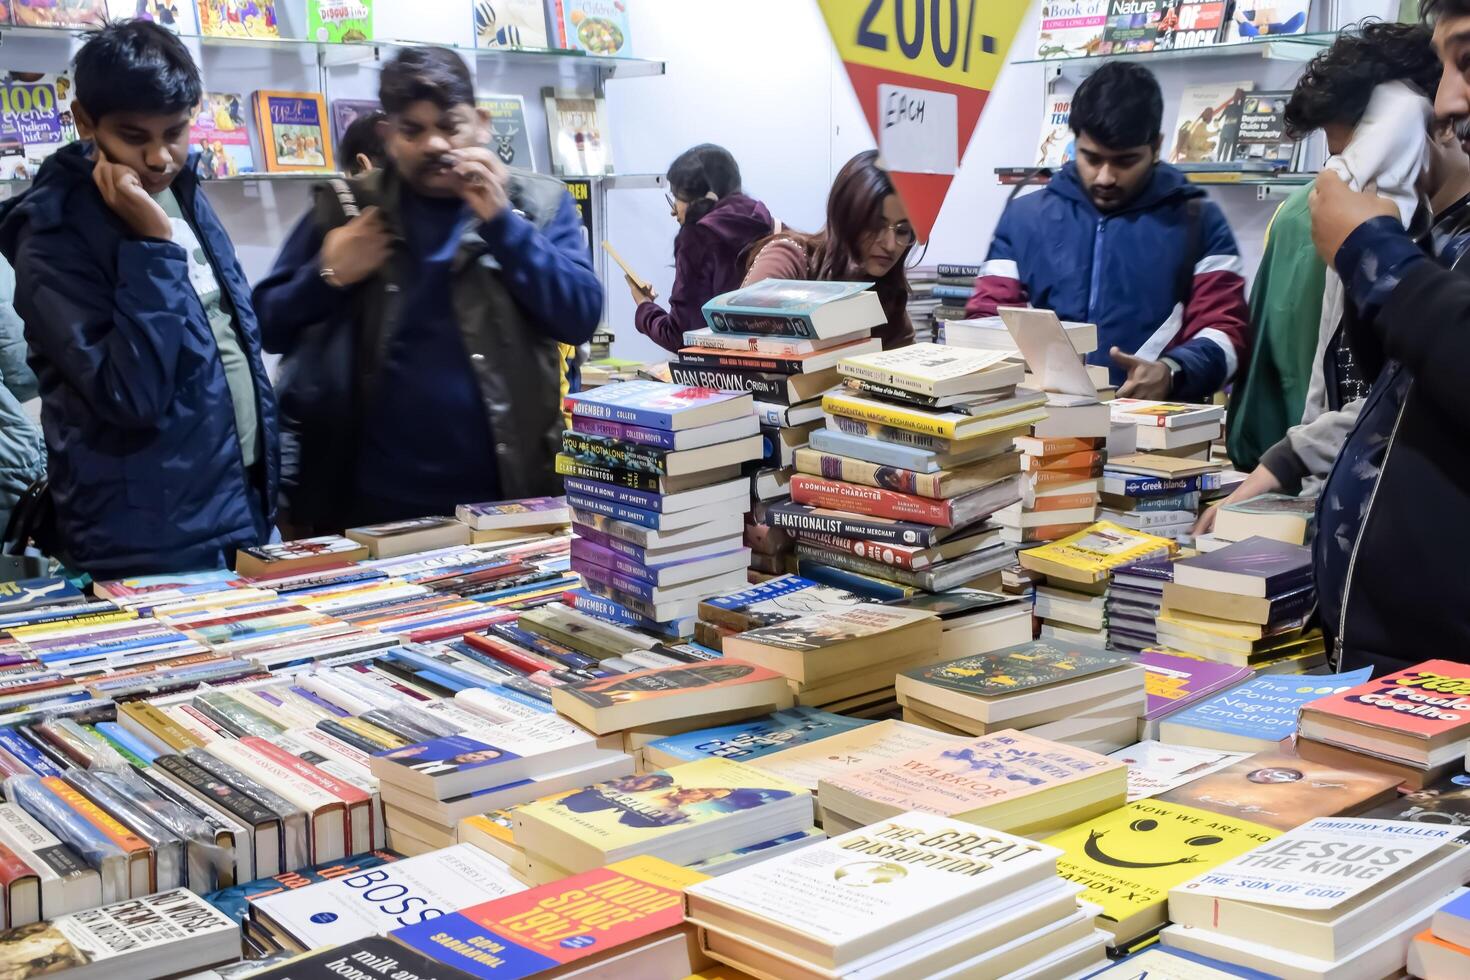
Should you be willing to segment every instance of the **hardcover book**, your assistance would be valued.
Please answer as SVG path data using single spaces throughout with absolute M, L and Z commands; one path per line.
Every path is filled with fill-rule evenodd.
M 548 125 L 552 171 L 555 175 L 592 176 L 614 173 L 614 165 L 604 100 L 599 98 L 548 93 L 544 97 Z
M 330 102 L 333 141 L 334 147 L 339 146 L 348 127 L 359 118 L 381 111 L 381 104 L 375 100 L 363 100 L 335 99 Z M 346 166 L 352 162 L 344 160 L 342 165 Z
M 507 897 L 469 907 L 444 917 L 396 930 L 389 936 L 412 949 L 478 978 L 508 980 L 565 969 L 579 970 L 651 942 L 683 932 L 684 889 L 706 878 L 702 874 L 653 858 L 641 857 L 615 863 Z M 674 976 L 665 957 L 663 969 L 651 965 L 641 974 L 635 965 L 621 960 L 619 966 L 641 976 Z M 677 968 L 687 974 L 691 966 L 681 963 Z M 606 974 L 612 976 L 623 971 L 615 967 Z
M 821 340 L 852 335 L 882 324 L 886 320 L 878 295 L 865 283 L 775 280 L 770 279 L 714 297 L 703 308 L 704 315 L 712 330 L 722 334 L 741 334 Z
M 1110 933 L 1119 948 L 1165 923 L 1169 889 L 1277 837 L 1278 830 L 1251 821 L 1228 818 L 1200 809 L 1157 800 L 1139 800 L 1066 830 L 1041 841 L 1064 852 L 1058 863 L 1059 876 L 1087 887 L 1079 898 L 1102 907 L 1097 926 Z
M 1111 753 L 1108 757 L 1128 764 L 1128 802 L 1159 795 L 1196 779 L 1232 765 L 1244 757 L 1244 753 L 1198 749 L 1164 744 L 1153 740 L 1146 740 Z
M 1011 894 L 1054 880 L 1059 851 L 1021 838 L 915 810 L 782 856 L 693 886 L 688 891 L 688 916 L 702 927 L 799 953 L 802 960 L 837 975 L 849 973 L 843 967 L 926 929 Z M 959 840 L 967 842 L 961 851 L 945 846 Z
M 466 906 L 520 892 L 526 887 L 511 874 L 510 867 L 471 844 L 461 844 L 432 852 L 252 900 L 252 914 L 293 938 L 302 948 L 311 949 L 362 939 L 404 926 L 439 918 Z
M 645 758 L 651 763 L 664 767 L 710 758 L 724 758 L 748 763 L 790 748 L 825 741 L 830 738 L 875 724 L 870 721 L 827 712 L 808 707 L 797 706 L 747 721 L 725 726 L 698 730 L 657 740 L 644 747 Z
M 1282 751 L 1258 753 L 1168 791 L 1159 799 L 1254 821 L 1283 831 L 1314 817 L 1353 814 L 1392 798 L 1398 781 L 1392 776 L 1316 763 Z
M 535 170 L 535 162 L 529 137 L 524 100 L 519 94 L 489 94 L 477 96 L 476 107 L 489 115 L 490 148 L 506 166 L 526 170 Z M 477 13 L 490 5 L 480 4 L 476 6 Z
M 265 169 L 270 172 L 330 172 L 336 169 L 332 145 L 327 136 L 327 115 L 325 99 L 320 93 L 261 90 L 254 93 L 254 107 L 257 126 L 265 153 Z M 200 0 L 202 4 L 221 0 Z
M 1245 164 L 1266 164 L 1277 169 L 1290 169 L 1297 145 L 1286 133 L 1285 107 L 1292 95 L 1291 91 L 1257 91 L 1246 94 L 1242 100 L 1239 126 L 1234 144 L 1233 161 Z
M 1172 0 L 1110 0 L 1107 21 L 1099 54 L 1121 54 L 1153 51 L 1158 45 L 1161 33 L 1166 33 L 1172 25 L 1167 19 L 1172 13 Z
M 195 0 L 201 35 L 246 38 L 278 38 L 280 34 L 274 0 L 254 0 L 244 5 L 233 0 Z
M 1035 641 L 1003 650 L 975 655 L 944 663 L 905 671 L 902 676 L 924 683 L 985 698 L 999 697 L 1089 676 L 1135 662 L 1129 654 L 1072 646 L 1058 646 L 1046 641 Z
M 1076 157 L 1075 137 L 1070 125 L 1071 94 L 1064 97 L 1053 98 L 1049 102 L 1043 117 L 1041 133 L 1036 154 L 1035 167 L 1057 170 Z
M 1180 0 L 1174 10 L 1175 22 L 1168 38 L 1168 48 L 1175 50 L 1187 50 L 1210 46 L 1218 43 L 1222 35 L 1226 14 L 1230 6 L 1229 0 Z
M 191 127 L 191 150 L 199 153 L 196 169 L 200 177 L 206 179 L 224 178 L 254 172 L 256 168 L 249 132 L 244 112 L 245 100 L 239 94 L 210 92 L 205 95 Z
M 1169 162 L 1187 164 L 1218 163 L 1233 160 L 1234 137 L 1244 96 L 1254 87 L 1252 81 L 1187 85 L 1182 92 Z
M 1108 0 L 1051 0 L 1042 9 L 1036 51 L 1037 59 L 1086 57 L 1099 53 L 1107 22 Z
M 1269 675 L 1259 676 L 1192 705 L 1164 719 L 1160 725 L 1160 739 L 1168 743 L 1242 751 L 1263 751 L 1296 732 L 1298 714 L 1307 703 L 1347 690 L 1369 676 L 1370 667 L 1343 674 L 1314 676 Z
M 609 57 L 631 57 L 631 35 L 628 17 L 628 4 L 623 0 L 557 0 L 559 47 L 583 51 L 590 55 Z
M 364 42 L 373 39 L 373 0 L 306 0 L 307 16 L 307 39 L 325 43 Z
M 75 2 L 61 3 L 45 0 L 12 0 L 9 12 L 17 25 L 25 27 L 78 28 L 99 28 L 106 22 L 109 16 L 107 0 L 75 0 Z
M 476 45 L 481 48 L 550 48 L 547 15 L 544 0 L 495 0 L 495 2 L 479 2 L 472 5 Z

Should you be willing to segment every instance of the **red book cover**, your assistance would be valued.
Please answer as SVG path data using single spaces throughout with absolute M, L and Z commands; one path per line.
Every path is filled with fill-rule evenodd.
M 914 555 L 922 549 L 866 540 L 846 538 L 825 533 L 801 531 L 797 533 L 798 540 L 824 548 L 846 553 L 904 570 L 915 570 Z M 933 563 L 926 560 L 919 563 L 921 568 Z
M 37 872 L 9 847 L 0 843 L 0 885 L 8 891 L 16 883 L 28 878 L 38 878 Z
M 508 613 L 497 608 L 484 615 L 427 628 L 409 633 L 407 639 L 412 642 L 421 643 L 430 643 L 458 637 L 466 633 L 488 627 L 499 623 L 517 620 L 518 616 L 515 612 Z
M 1035 543 L 1053 541 L 1079 532 L 1090 526 L 1090 522 L 1073 524 L 1041 526 L 1021 530 L 1019 543 Z
M 250 736 L 240 740 L 243 745 L 278 764 L 291 770 L 351 806 L 371 803 L 370 797 L 363 791 L 331 775 L 263 738 Z
M 790 491 L 794 502 L 821 508 L 947 527 L 953 526 L 952 512 L 948 501 L 930 499 L 871 487 L 801 475 L 796 475 L 791 478 Z
M 561 665 L 553 663 L 527 651 L 517 649 L 495 638 L 477 633 L 467 633 L 464 638 L 466 643 L 480 652 L 516 670 L 529 674 L 533 674 L 539 671 L 549 671 L 561 669 Z
M 1313 701 L 1304 706 L 1303 711 L 1330 715 L 1377 727 L 1391 729 L 1428 740 L 1470 729 L 1470 664 L 1441 660 L 1431 660 L 1356 686 L 1344 692 Z

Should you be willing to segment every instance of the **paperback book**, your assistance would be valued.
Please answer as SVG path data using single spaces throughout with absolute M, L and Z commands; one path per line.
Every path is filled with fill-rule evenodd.
M 254 93 L 254 108 L 257 127 L 265 154 L 265 169 L 270 172 L 329 172 L 336 169 L 333 148 L 327 136 L 327 116 L 325 100 L 321 94 L 308 92 L 262 91 Z
M 1099 53 L 1107 23 L 1108 0 L 1051 0 L 1042 9 L 1036 52 L 1037 59 L 1086 57 Z
M 574 95 L 559 95 L 549 92 L 544 98 L 549 134 L 552 171 L 555 175 L 594 176 L 613 173 L 614 165 L 604 99 Z
M 526 170 L 535 170 L 535 162 L 529 137 L 524 100 L 522 96 L 514 94 L 490 94 L 477 96 L 476 106 L 489 115 L 490 148 L 506 166 Z M 489 5 L 477 5 L 477 10 Z
M 199 176 L 205 179 L 225 178 L 254 172 L 256 168 L 249 131 L 244 113 L 245 99 L 237 93 L 208 93 L 204 95 L 201 105 L 192 125 L 190 134 L 191 150 L 200 153 L 196 166 Z
M 1160 724 L 1160 740 L 1168 743 L 1235 751 L 1264 751 L 1296 732 L 1298 714 L 1306 704 L 1347 690 L 1366 679 L 1372 669 L 1366 668 L 1338 675 L 1305 676 L 1271 675 L 1259 676 L 1201 701 L 1165 718 Z
M 325 43 L 364 42 L 373 39 L 373 0 L 307 0 L 307 38 Z
M 808 707 L 797 706 L 744 722 L 671 736 L 649 743 L 644 749 L 645 760 L 662 767 L 714 757 L 748 763 L 787 749 L 818 742 L 874 724 L 870 721 L 827 712 Z
M 1254 821 L 1283 831 L 1314 817 L 1354 814 L 1392 799 L 1397 783 L 1393 776 L 1313 762 L 1285 750 L 1254 754 L 1166 792 L 1160 799 Z
M 545 0 L 497 0 L 493 3 L 482 2 L 472 5 L 476 45 L 481 48 L 550 48 Z

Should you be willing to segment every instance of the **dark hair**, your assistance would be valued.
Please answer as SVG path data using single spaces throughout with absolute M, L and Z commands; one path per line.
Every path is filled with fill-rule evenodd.
M 1109 62 L 1102 65 L 1077 88 L 1071 103 L 1070 126 L 1076 135 L 1086 135 L 1104 147 L 1116 150 L 1150 144 L 1161 135 L 1163 103 L 1160 87 L 1155 77 L 1146 67 L 1130 62 Z
M 456 53 L 446 48 L 431 46 L 403 47 L 383 68 L 380 77 L 379 100 L 386 114 L 399 114 L 415 102 L 428 101 L 443 111 L 461 105 L 475 105 L 474 86 L 467 66 Z
M 90 33 L 73 60 L 75 96 L 94 124 L 110 113 L 125 112 L 171 115 L 196 108 L 204 94 L 199 71 L 179 36 L 150 21 L 116 21 Z
M 807 254 L 808 274 L 815 281 L 851 281 L 860 259 L 859 251 L 863 237 L 881 229 L 884 222 L 883 209 L 886 198 L 898 193 L 889 172 L 881 164 L 877 150 L 867 150 L 850 159 L 835 177 L 828 197 L 826 226 L 815 236 L 784 230 L 751 246 L 748 261 L 752 262 L 766 244 L 779 238 L 788 238 L 803 246 Z M 910 292 L 905 266 L 912 244 L 887 274 L 874 283 L 890 326 L 903 323 Z
M 686 220 L 687 226 L 696 223 L 713 209 L 719 200 L 742 191 L 740 169 L 733 156 L 723 147 L 706 143 L 690 148 L 679 155 L 668 168 L 667 177 L 671 191 L 675 197 L 689 204 Z
M 1424 25 L 1381 22 L 1368 22 L 1344 30 L 1334 42 L 1311 60 L 1295 87 L 1285 110 L 1286 133 L 1297 141 L 1330 123 L 1355 125 L 1361 120 L 1376 86 L 1396 79 L 1410 83 L 1432 100 L 1442 73 L 1442 65 L 1432 43 L 1432 32 Z
M 1419 12 L 1422 22 L 1430 24 L 1444 17 L 1461 17 L 1470 16 L 1470 0 L 1419 0 Z
M 375 168 L 382 168 L 386 162 L 386 152 L 379 125 L 386 119 L 386 114 L 378 109 L 357 118 L 345 129 L 338 146 L 337 158 L 344 171 L 351 173 L 354 162 L 359 154 L 367 156 Z

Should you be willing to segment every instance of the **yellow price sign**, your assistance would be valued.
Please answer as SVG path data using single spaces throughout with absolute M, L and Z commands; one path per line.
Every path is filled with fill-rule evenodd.
M 844 62 L 988 91 L 993 86 L 1028 6 L 1022 0 L 853 0 L 817 0 Z

